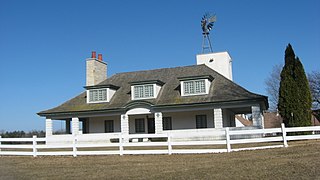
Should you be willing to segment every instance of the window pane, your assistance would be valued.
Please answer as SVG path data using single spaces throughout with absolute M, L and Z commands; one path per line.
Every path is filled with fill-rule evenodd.
M 144 86 L 145 90 L 145 96 L 143 97 L 153 97 L 153 85 L 146 85 Z
M 205 80 L 198 80 L 196 81 L 195 82 L 195 93 L 205 93 Z
M 134 94 L 134 98 L 139 98 L 143 97 L 144 92 L 142 91 L 144 91 L 143 86 L 134 86 L 134 92 L 135 90 Z
M 207 120 L 206 115 L 196 115 L 196 128 L 207 128 Z
M 193 94 L 194 92 L 194 84 L 193 83 L 195 82 L 191 81 L 188 81 L 184 82 L 184 93 L 187 94 Z
M 102 91 L 100 90 L 98 90 L 98 95 L 97 100 L 100 101 L 102 100 Z
M 145 128 L 144 119 L 135 119 L 135 127 L 136 133 L 140 133 L 145 132 Z
M 171 117 L 163 117 L 163 130 L 172 130 L 172 122 Z
M 139 98 L 145 97 L 144 96 L 144 91 L 143 93 L 144 89 L 143 86 L 140 86 L 139 89 Z
M 113 120 L 106 120 L 105 123 L 105 133 L 109 133 L 114 132 L 114 127 Z
M 138 86 L 134 86 L 134 98 L 138 98 L 139 96 L 138 89 L 139 87 Z
M 97 101 L 98 99 L 98 97 L 97 90 L 93 90 L 93 101 Z
M 200 91 L 201 93 L 205 93 L 206 92 L 205 85 L 205 80 L 201 80 L 200 83 Z
M 200 85 L 199 81 L 195 81 L 195 93 L 200 93 Z
M 189 93 L 188 89 L 189 87 L 187 86 L 189 86 L 188 82 L 185 82 L 183 83 L 184 87 L 184 94 L 188 94 Z
M 94 101 L 93 98 L 93 90 L 90 90 L 89 93 L 89 100 L 90 102 Z
M 103 100 L 107 100 L 107 89 L 104 89 L 103 94 Z

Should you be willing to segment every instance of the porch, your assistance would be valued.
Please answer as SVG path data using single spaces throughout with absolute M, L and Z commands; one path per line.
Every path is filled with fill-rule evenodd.
M 124 137 L 130 134 L 174 134 L 176 137 L 183 136 L 184 138 L 175 138 L 179 141 L 194 140 L 206 140 L 223 139 L 223 137 L 218 136 L 209 138 L 204 136 L 199 135 L 206 132 L 224 132 L 226 127 L 237 129 L 244 129 L 263 128 L 263 117 L 259 105 L 255 105 L 251 106 L 220 108 L 197 107 L 176 109 L 163 109 L 162 111 L 158 111 L 148 106 L 141 106 L 131 108 L 124 113 L 112 114 L 103 114 L 85 117 L 83 116 L 68 118 L 60 118 L 55 120 L 65 121 L 65 134 L 59 135 L 53 135 L 52 119 L 46 118 L 46 131 L 47 143 L 52 144 L 64 142 L 72 142 L 73 137 L 77 135 L 79 143 L 86 143 L 113 142 L 115 136 L 119 136 L 120 133 Z M 237 114 L 246 114 L 252 114 L 252 127 L 236 127 L 235 116 Z M 185 134 L 198 134 L 198 136 L 190 137 L 186 138 Z M 125 139 L 126 142 L 137 141 L 137 139 Z M 142 141 L 147 141 L 150 139 L 145 139 Z

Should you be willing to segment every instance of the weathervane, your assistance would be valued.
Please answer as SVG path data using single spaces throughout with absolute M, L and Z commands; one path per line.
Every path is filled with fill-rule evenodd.
M 209 50 L 210 54 L 211 53 L 213 52 L 211 43 L 209 35 L 210 30 L 214 27 L 213 26 L 214 22 L 216 22 L 216 15 L 213 15 L 213 16 L 208 13 L 207 13 L 202 17 L 201 24 L 201 25 L 203 33 L 202 32 L 203 36 L 202 51 L 202 53 L 205 53 L 205 50 Z

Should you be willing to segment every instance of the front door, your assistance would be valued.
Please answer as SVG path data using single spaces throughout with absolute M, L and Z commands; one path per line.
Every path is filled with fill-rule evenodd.
M 153 118 L 148 118 L 148 133 L 150 134 L 151 133 L 155 133 L 155 119 Z

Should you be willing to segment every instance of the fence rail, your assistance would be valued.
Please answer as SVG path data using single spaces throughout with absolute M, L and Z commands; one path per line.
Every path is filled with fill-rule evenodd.
M 181 135 L 172 134 L 168 133 L 164 134 L 135 134 L 129 135 L 113 134 L 112 137 L 120 140 L 118 142 L 110 143 L 84 144 L 78 142 L 78 137 L 73 135 L 73 141 L 69 144 L 59 144 L 53 145 L 43 144 L 46 140 L 46 138 L 38 138 L 34 136 L 31 138 L 0 138 L 0 155 L 8 155 L 35 156 L 60 155 L 58 156 L 67 155 L 75 157 L 79 155 L 103 155 L 116 154 L 120 155 L 131 154 L 177 154 L 200 153 L 216 153 L 249 150 L 272 148 L 287 147 L 288 145 L 287 141 L 297 140 L 320 139 L 320 134 L 315 134 L 314 132 L 320 132 L 320 126 L 287 128 L 282 124 L 281 128 L 242 130 L 231 130 L 227 127 L 224 131 L 217 133 L 220 135 L 224 135 L 226 139 L 222 140 L 172 141 L 172 138 L 181 137 Z M 260 146 L 256 147 L 232 148 L 232 145 L 241 144 L 246 144 L 251 143 L 255 145 L 258 143 L 269 143 L 272 142 L 277 142 L 282 144 Z M 199 136 L 213 136 L 217 135 L 216 131 L 212 133 L 208 132 L 204 133 L 203 132 L 199 134 L 195 133 L 188 134 L 184 137 Z M 308 135 L 288 135 L 288 132 L 313 132 Z M 146 142 L 130 142 L 130 139 L 146 139 L 146 138 L 150 140 Z M 239 139 L 236 138 L 242 135 L 259 135 Z M 13 142 L 27 142 L 30 144 L 8 144 L 8 142 L 12 143 Z M 99 148 L 110 148 L 107 150 L 99 150 Z M 217 148 L 211 148 L 217 145 L 221 146 Z M 132 147 L 140 147 L 137 149 L 133 150 Z M 272 134 L 276 136 L 268 136 L 268 134 Z M 141 148 L 151 147 L 148 149 L 141 149 Z M 155 149 L 155 147 L 163 147 L 161 148 Z M 191 146 L 196 148 L 188 148 Z M 82 150 L 86 148 L 90 150 Z M 95 150 L 89 149 L 91 148 L 95 148 Z M 207 146 L 205 148 L 200 146 Z

